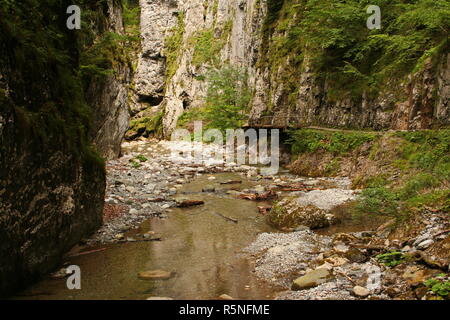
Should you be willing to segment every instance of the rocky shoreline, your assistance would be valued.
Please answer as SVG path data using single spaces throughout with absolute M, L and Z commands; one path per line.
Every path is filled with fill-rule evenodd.
M 338 300 L 365 299 L 404 299 L 408 300 L 433 298 L 433 294 L 425 284 L 426 280 L 434 278 L 443 281 L 449 281 L 445 273 L 449 271 L 448 253 L 440 256 L 433 251 L 433 246 L 438 247 L 444 246 L 448 249 L 448 219 L 438 215 L 426 215 L 422 218 L 429 223 L 416 237 L 401 240 L 389 237 L 389 224 L 382 226 L 375 232 L 339 233 L 331 237 L 319 235 L 307 229 L 292 233 L 265 233 L 260 235 L 256 241 L 243 251 L 256 261 L 255 272 L 260 279 L 285 289 L 276 298 L 283 300 L 321 300 L 325 299 Z
M 392 236 L 392 221 L 374 230 L 323 235 L 312 230 L 340 223 L 332 211 L 336 207 L 355 199 L 358 191 L 351 190 L 351 181 L 346 178 L 326 178 L 316 179 L 299 177 L 285 172 L 278 175 L 265 177 L 259 175 L 254 167 L 242 165 L 224 165 L 208 160 L 201 164 L 194 165 L 187 158 L 175 155 L 187 150 L 183 143 L 149 141 L 143 140 L 123 144 L 125 155 L 118 160 L 107 162 L 108 175 L 105 211 L 105 223 L 93 238 L 86 241 L 88 245 L 142 241 L 161 241 L 157 234 L 144 234 L 139 238 L 126 236 L 127 232 L 136 228 L 151 216 L 169 220 L 172 208 L 181 206 L 178 191 L 182 186 L 203 175 L 208 175 L 208 180 L 215 181 L 214 173 L 237 172 L 244 178 L 259 183 L 256 187 L 239 191 L 227 190 L 223 196 L 252 200 L 260 200 L 269 195 L 276 206 L 261 208 L 261 214 L 268 214 L 268 220 L 272 219 L 277 205 L 285 210 L 275 214 L 283 216 L 295 215 L 294 221 L 279 233 L 261 233 L 251 245 L 241 251 L 243 255 L 255 262 L 255 274 L 262 281 L 281 289 L 276 299 L 320 300 L 325 299 L 341 300 L 364 299 L 426 299 L 430 297 L 430 289 L 424 284 L 427 279 L 439 276 L 448 269 L 448 255 L 437 252 L 435 248 L 448 247 L 449 219 L 438 213 L 429 212 L 420 217 L 421 228 L 412 236 Z M 222 192 L 213 187 L 205 186 L 203 192 Z M 230 180 L 230 184 L 240 182 Z

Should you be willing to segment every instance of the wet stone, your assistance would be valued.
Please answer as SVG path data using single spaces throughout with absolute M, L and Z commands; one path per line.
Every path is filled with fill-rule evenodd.
M 138 278 L 142 280 L 167 280 L 173 277 L 173 273 L 171 272 L 160 270 L 152 270 L 150 271 L 145 271 L 141 272 L 138 274 Z

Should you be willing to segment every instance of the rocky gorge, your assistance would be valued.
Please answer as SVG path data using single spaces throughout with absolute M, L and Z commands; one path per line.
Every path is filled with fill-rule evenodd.
M 445 213 L 428 212 L 417 218 L 425 225 L 416 228 L 414 236 L 394 235 L 391 221 L 380 219 L 358 221 L 333 209 L 354 200 L 359 191 L 351 189 L 351 181 L 345 178 L 308 178 L 295 176 L 286 171 L 274 176 L 260 176 L 254 167 L 243 165 L 222 165 L 209 162 L 193 165 L 190 160 L 179 156 L 179 152 L 186 149 L 186 143 L 142 140 L 123 144 L 124 156 L 107 164 L 108 179 L 104 213 L 104 225 L 91 238 L 86 238 L 66 255 L 64 265 L 77 264 L 84 270 L 91 270 L 85 275 L 87 287 L 79 292 L 69 292 L 64 286 L 65 267 L 20 294 L 16 298 L 51 299 L 81 299 L 105 297 L 112 299 L 260 299 L 341 300 L 364 299 L 420 299 L 434 296 L 425 284 L 426 279 L 444 280 L 448 267 L 448 229 L 450 225 Z M 282 230 L 269 227 L 273 203 L 278 204 L 292 200 L 297 211 L 295 218 L 298 224 L 292 224 Z M 233 232 L 245 228 L 249 234 L 244 239 Z M 136 257 L 133 263 L 121 264 L 122 257 Z M 172 250 L 181 254 L 181 262 L 174 261 Z M 218 256 L 209 250 L 219 247 L 222 253 Z M 210 278 L 213 269 L 223 276 Z M 182 205 L 194 200 L 200 202 L 194 206 Z M 102 281 L 103 273 L 109 274 L 108 282 Z M 101 270 L 91 269 L 99 263 L 103 266 Z M 192 290 L 193 285 L 203 287 L 199 290 Z M 195 148 L 210 148 L 198 144 Z M 274 193 L 269 199 L 268 190 Z
M 40 4 L 26 0 L 39 18 L 27 25 L 27 11 L 14 0 L 0 4 L 0 13 L 12 18 L 0 20 L 0 103 L 0 296 L 16 299 L 111 299 L 164 300 L 168 299 L 389 300 L 449 299 L 450 117 L 450 62 L 446 3 L 434 2 L 435 15 L 425 15 L 425 1 L 404 5 L 395 1 L 384 10 L 386 27 L 374 32 L 365 29 L 365 3 L 355 0 L 340 4 L 298 0 L 110 0 L 94 3 L 80 1 L 84 19 L 81 31 L 67 30 L 60 4 Z M 195 120 L 222 134 L 227 129 L 279 129 L 282 167 L 278 173 L 264 175 L 261 166 L 218 161 L 209 156 L 197 163 L 185 153 L 217 154 L 220 145 L 199 140 L 193 129 Z M 81 267 L 83 290 L 68 290 L 66 284 L 70 264 Z M 182 128 L 195 143 L 170 140 L 174 130 Z
M 301 127 L 314 125 L 319 126 L 381 130 L 386 129 L 404 130 L 425 129 L 438 125 L 449 125 L 449 56 L 447 47 L 434 59 L 429 59 L 420 71 L 406 73 L 399 72 L 390 80 L 391 84 L 377 91 L 375 95 L 364 89 L 353 96 L 349 87 L 335 93 L 334 79 L 324 77 L 313 63 L 316 58 L 301 37 L 293 38 L 301 33 L 296 29 L 301 25 L 302 12 L 308 4 L 304 1 L 252 0 L 237 0 L 153 1 L 141 0 L 141 12 L 142 51 L 138 60 L 134 90 L 137 97 L 133 112 L 137 119 L 152 118 L 158 111 L 163 113 L 162 126 L 166 137 L 176 128 L 179 117 L 185 112 L 202 106 L 208 86 L 205 80 L 209 68 L 220 68 L 224 65 L 233 65 L 247 75 L 247 84 L 252 95 L 248 108 L 248 123 L 254 127 Z M 352 8 L 356 17 L 358 9 Z M 359 23 L 357 19 L 347 23 Z M 348 36 L 342 29 L 343 37 Z

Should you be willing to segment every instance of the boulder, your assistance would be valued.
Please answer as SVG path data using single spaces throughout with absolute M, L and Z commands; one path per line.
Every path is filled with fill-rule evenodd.
M 332 274 L 331 270 L 329 270 L 325 268 L 319 268 L 315 270 L 310 272 L 309 272 L 305 275 L 293 281 L 292 290 L 299 291 L 297 290 L 302 290 L 314 287 L 326 282 L 331 278 Z

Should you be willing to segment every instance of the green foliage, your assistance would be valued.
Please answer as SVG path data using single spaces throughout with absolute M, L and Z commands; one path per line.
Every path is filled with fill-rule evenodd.
M 363 190 L 359 197 L 359 201 L 357 203 L 355 208 L 357 213 L 379 214 L 384 215 L 390 215 L 395 216 L 398 211 L 399 200 L 400 198 L 397 192 L 387 187 L 376 187 L 374 188 L 368 188 Z
M 12 106 L 23 130 L 39 138 L 43 146 L 53 141 L 63 141 L 61 147 L 82 160 L 86 170 L 96 170 L 104 165 L 103 160 L 93 150 L 89 142 L 89 132 L 91 128 L 92 111 L 85 98 L 84 91 L 87 83 L 95 77 L 111 74 L 112 60 L 116 61 L 118 45 L 110 44 L 118 42 L 126 44 L 128 40 L 106 32 L 106 18 L 107 3 L 100 1 L 95 2 L 84 0 L 77 3 L 83 9 L 82 30 L 68 30 L 66 26 L 67 16 L 60 10 L 70 5 L 64 1 L 56 0 L 41 1 L 31 0 L 15 1 L 0 1 L 0 60 L 0 66 L 8 71 L 4 75 L 9 88 L 8 104 Z
M 139 155 L 134 158 L 142 163 L 146 162 L 149 160 L 143 155 Z
M 140 164 L 148 161 L 148 160 L 144 155 L 140 154 L 141 155 L 138 155 L 129 161 L 133 167 L 137 169 L 141 167 L 142 165 Z
M 122 35 L 111 32 L 105 32 L 94 44 L 82 52 L 80 59 L 81 66 L 80 67 L 81 73 L 84 78 L 90 79 L 112 75 L 118 63 L 127 64 L 129 61 L 131 52 L 130 49 L 136 38 L 126 35 Z
M 165 45 L 166 67 L 166 82 L 169 82 L 175 74 L 178 67 L 178 59 L 182 48 L 183 38 L 185 31 L 184 13 L 179 13 L 177 26 L 171 30 L 171 35 L 165 39 Z
M 191 124 L 195 121 L 202 121 L 206 120 L 205 113 L 206 115 L 206 109 L 204 108 L 193 108 L 183 113 L 178 120 L 177 125 L 179 127 L 186 127 Z
M 216 36 L 215 28 L 205 29 L 207 30 L 198 31 L 194 36 L 189 39 L 189 43 L 194 47 L 194 52 L 192 60 L 192 64 L 195 66 L 200 66 L 206 63 L 211 62 L 214 66 L 219 67 L 221 63 L 220 58 L 220 52 L 223 48 L 227 41 L 232 28 L 232 23 L 230 20 L 223 28 L 220 34 L 220 36 Z
M 140 34 L 140 8 L 138 0 L 122 0 L 123 4 L 123 16 L 125 29 L 127 34 L 135 37 L 139 38 Z
M 133 168 L 138 169 L 143 166 L 140 163 L 134 159 L 132 159 L 130 160 L 130 164 L 131 164 Z
M 448 51 L 450 44 L 448 38 L 450 26 L 450 3 L 446 0 L 417 0 L 411 1 L 391 0 L 349 0 L 345 1 L 331 0 L 269 0 L 268 5 L 270 9 L 262 30 L 266 50 L 264 63 L 275 73 L 282 66 L 291 74 L 298 74 L 304 66 L 301 62 L 304 54 L 308 55 L 313 72 L 329 86 L 328 95 L 331 100 L 345 96 L 360 97 L 362 93 L 377 94 L 387 81 L 394 83 L 402 80 L 406 74 L 421 70 L 428 58 L 434 63 Z M 366 21 L 369 16 L 366 12 L 367 5 L 379 5 L 382 10 L 382 30 L 369 30 L 366 26 Z M 286 79 L 289 86 L 292 80 Z
M 393 217 L 400 221 L 406 219 L 417 211 L 431 207 L 438 211 L 450 211 L 450 191 L 448 187 L 450 180 L 450 130 L 446 129 L 412 132 L 402 132 L 388 133 L 382 140 L 378 134 L 363 132 L 324 131 L 311 129 L 290 130 L 288 142 L 291 146 L 291 153 L 295 155 L 312 154 L 317 152 L 330 153 L 335 157 L 323 167 L 325 174 L 332 174 L 339 171 L 340 164 L 356 150 L 364 145 L 365 152 L 369 154 L 368 160 L 380 166 L 377 174 L 357 177 L 353 182 L 355 188 L 361 187 L 365 188 L 359 195 L 351 210 L 355 216 L 370 215 L 381 215 Z M 392 178 L 393 172 L 398 171 L 398 167 L 402 170 L 400 178 Z
M 450 180 L 450 129 L 441 129 L 443 130 L 432 131 L 400 132 L 395 134 L 406 141 L 402 148 L 402 157 L 407 163 L 407 168 L 421 169 L 434 174 L 446 180 Z
M 247 76 L 238 69 L 229 65 L 227 65 L 219 69 L 210 70 L 207 76 L 208 89 L 205 106 L 206 112 L 205 117 L 209 122 L 208 127 L 224 131 L 228 129 L 240 128 L 247 117 L 244 112 L 248 106 L 251 96 L 247 83 Z
M 154 135 L 161 138 L 163 131 L 163 124 L 162 124 L 164 113 L 161 111 L 156 114 L 152 117 L 145 117 L 138 119 L 132 120 L 130 124 L 130 131 L 134 131 L 140 135 L 147 136 Z
M 291 146 L 291 153 L 296 155 L 308 152 L 325 151 L 338 155 L 339 154 L 345 154 L 354 150 L 364 144 L 372 141 L 376 138 L 376 134 L 361 132 L 327 132 L 310 129 L 302 129 L 300 130 L 294 130 L 289 133 L 290 137 L 288 142 Z
M 418 210 L 429 207 L 433 207 L 437 210 L 450 212 L 449 204 L 450 192 L 448 187 L 450 180 L 450 130 L 446 129 L 410 132 L 396 132 L 392 136 L 401 139 L 397 144 L 398 158 L 384 159 L 384 161 L 391 161 L 392 165 L 402 170 L 401 179 L 395 183 L 389 182 L 379 177 L 365 177 L 365 184 L 366 188 L 360 195 L 355 210 L 355 214 L 383 214 L 392 216 L 400 220 L 409 216 Z
M 247 84 L 247 76 L 239 69 L 229 65 L 224 65 L 221 69 L 210 69 L 205 78 L 208 85 L 208 89 L 204 104 L 202 107 L 193 108 L 185 112 L 179 119 L 177 125 L 180 127 L 187 127 L 195 121 L 202 121 L 206 122 L 205 129 L 218 129 L 225 133 L 226 129 L 230 129 L 241 128 L 244 122 L 247 118 L 245 111 L 251 99 L 251 94 Z
M 450 282 L 445 274 L 441 274 L 436 277 L 425 281 L 425 284 L 434 294 L 442 299 L 449 299 L 450 297 Z
M 401 264 L 411 258 L 407 255 L 400 252 L 389 252 L 391 253 L 381 254 L 375 257 L 378 261 L 386 266 L 390 267 L 394 267 Z
M 440 182 L 438 178 L 428 173 L 420 173 L 413 176 L 408 179 L 405 184 L 401 189 L 399 194 L 400 198 L 405 200 L 420 194 L 424 190 L 435 187 L 439 186 Z

